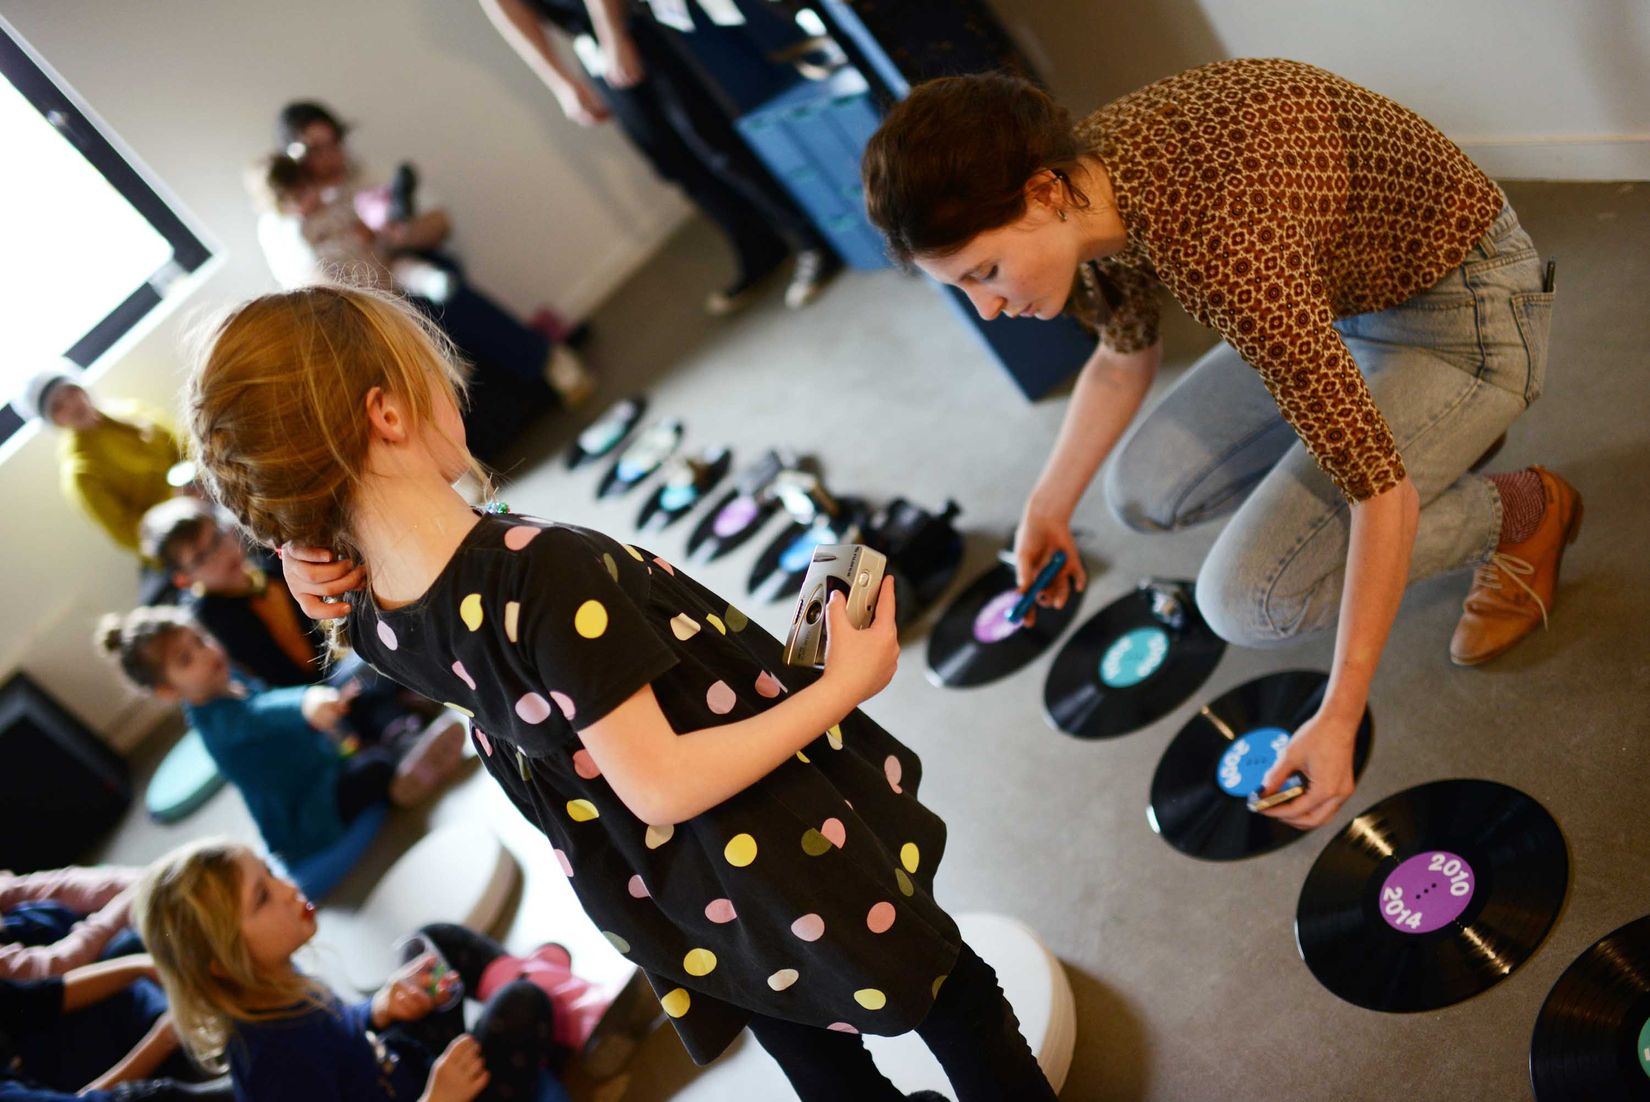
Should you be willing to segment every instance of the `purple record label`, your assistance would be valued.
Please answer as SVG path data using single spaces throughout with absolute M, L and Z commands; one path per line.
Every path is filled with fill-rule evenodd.
M 989 645 L 1002 641 L 1018 631 L 1024 624 L 1010 622 L 1006 615 L 1022 594 L 1016 589 L 1010 589 L 989 600 L 976 615 L 973 625 L 973 635 L 978 642 Z
M 754 499 L 741 495 L 728 502 L 716 515 L 712 528 L 715 535 L 720 538 L 728 538 L 744 529 L 758 513 L 758 506 Z
M 1423 934 L 1442 928 L 1460 916 L 1471 901 L 1475 884 L 1471 867 L 1463 858 L 1447 851 L 1428 851 L 1409 858 L 1398 865 L 1384 881 L 1378 904 L 1382 918 L 1395 930 L 1402 933 Z

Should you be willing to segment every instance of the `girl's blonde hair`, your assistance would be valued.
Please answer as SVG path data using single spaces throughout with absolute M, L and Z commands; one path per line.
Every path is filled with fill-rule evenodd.
M 188 614 L 175 606 L 138 607 L 123 616 L 117 613 L 106 614 L 100 619 L 94 640 L 103 652 L 116 660 L 125 676 L 138 687 L 147 690 L 157 689 L 166 684 L 162 661 L 161 643 L 175 632 L 196 627 Z
M 260 542 L 273 548 L 287 542 L 322 547 L 359 562 L 363 559 L 350 528 L 351 505 L 364 477 L 371 431 L 364 403 L 374 387 L 409 401 L 418 424 L 430 422 L 440 396 L 462 404 L 466 385 L 461 359 L 451 341 L 422 315 L 394 295 L 358 287 L 320 285 L 258 297 L 242 305 L 208 331 L 195 358 L 185 397 L 191 452 L 212 493 Z M 472 470 L 485 488 L 487 473 L 472 459 Z
M 238 859 L 251 850 L 229 839 L 209 839 L 182 846 L 153 863 L 139 880 L 132 907 L 138 927 L 163 983 L 177 1034 L 187 1051 L 201 1066 L 219 1074 L 227 1070 L 226 1049 L 237 1022 L 273 1020 L 331 1004 L 330 993 L 320 983 L 293 971 L 276 978 L 259 973 L 241 933 L 241 874 Z

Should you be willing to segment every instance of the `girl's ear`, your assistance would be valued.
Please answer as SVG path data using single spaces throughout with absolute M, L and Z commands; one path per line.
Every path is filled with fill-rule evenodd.
M 381 387 L 375 386 L 369 390 L 364 400 L 366 413 L 371 424 L 374 436 L 392 444 L 404 443 L 409 439 L 411 426 L 403 403 L 394 395 L 387 392 Z

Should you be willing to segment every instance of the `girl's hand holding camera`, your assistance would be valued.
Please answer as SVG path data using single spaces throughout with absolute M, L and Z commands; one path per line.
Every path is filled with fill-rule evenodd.
M 335 561 L 332 553 L 322 548 L 295 545 L 288 542 L 280 548 L 283 577 L 290 592 L 306 616 L 318 620 L 346 617 L 351 607 L 339 597 L 361 587 L 365 580 L 365 569 L 348 559 Z
M 895 593 L 893 577 L 885 576 L 881 585 L 872 622 L 863 629 L 857 629 L 847 616 L 845 597 L 839 592 L 832 594 L 827 605 L 826 655 L 823 682 L 839 686 L 855 705 L 875 695 L 888 685 L 897 669 L 899 650 L 895 613 Z
M 410 962 L 394 973 L 372 998 L 371 1015 L 374 1027 L 381 1029 L 395 1022 L 418 1020 L 430 1014 L 436 1005 L 431 993 L 432 979 L 435 957 L 424 955 Z
M 463 1034 L 456 1038 L 433 1064 L 428 1081 L 420 1102 L 470 1102 L 486 1088 L 490 1077 L 483 1060 L 479 1044 L 471 1034 Z

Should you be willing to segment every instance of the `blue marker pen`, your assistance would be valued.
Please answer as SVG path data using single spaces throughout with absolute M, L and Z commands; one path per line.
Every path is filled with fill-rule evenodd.
M 1004 615 L 1010 623 L 1020 623 L 1031 609 L 1039 593 L 1049 585 L 1059 573 L 1068 560 L 1064 550 L 1056 550 L 1044 568 L 1040 571 L 1027 590 Z

